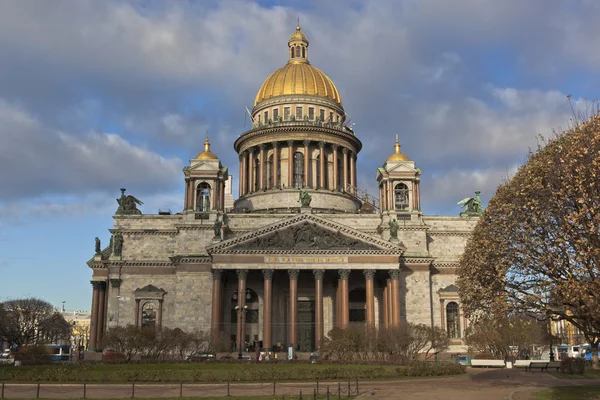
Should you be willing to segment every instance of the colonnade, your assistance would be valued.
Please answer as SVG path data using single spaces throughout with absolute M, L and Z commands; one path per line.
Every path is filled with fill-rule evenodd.
M 299 141 L 289 140 L 285 142 L 274 142 L 251 147 L 241 152 L 239 156 L 240 166 L 239 192 L 241 196 L 260 190 L 266 190 L 275 188 L 294 187 L 294 153 L 302 152 L 304 156 L 303 165 L 303 187 L 345 191 L 348 184 L 356 187 L 356 153 L 351 149 L 334 144 L 327 144 L 323 141 L 317 142 L 307 140 Z M 312 150 L 319 148 L 319 163 L 316 167 L 319 173 L 315 175 L 315 180 L 310 170 L 314 160 L 311 156 Z M 281 176 L 281 161 L 282 149 L 286 149 L 287 155 L 287 177 Z M 331 179 L 326 179 L 326 173 L 329 169 L 327 159 L 331 154 L 332 158 Z M 272 163 L 269 167 L 267 154 L 272 152 Z M 267 179 L 267 168 L 271 168 L 270 174 L 271 180 Z M 258 170 L 257 172 L 254 160 L 258 160 Z
M 400 288 L 399 284 L 400 270 L 394 269 L 389 271 L 389 277 L 383 290 L 383 315 L 380 321 L 382 328 L 398 327 L 400 323 Z M 335 327 L 346 328 L 350 325 L 349 290 L 348 281 L 351 273 L 351 269 L 343 269 L 338 271 L 338 281 L 336 293 Z M 271 348 L 273 344 L 272 339 L 272 283 L 274 270 L 267 269 L 262 270 L 264 289 L 262 314 L 263 318 L 263 348 Z M 297 332 L 298 314 L 297 304 L 298 300 L 298 282 L 299 270 L 290 268 L 287 272 L 289 280 L 289 317 L 288 342 L 295 347 L 298 343 Z M 218 337 L 224 325 L 223 321 L 222 288 L 222 270 L 213 270 L 211 329 L 213 337 Z M 323 287 L 324 269 L 312 270 L 314 278 L 315 310 L 315 343 L 318 348 L 324 337 Z M 365 322 L 367 326 L 375 327 L 375 289 L 374 280 L 377 270 L 367 269 L 362 271 L 365 279 L 366 297 L 366 315 Z M 242 348 L 246 334 L 245 312 L 245 295 L 237 295 L 237 305 L 238 315 L 236 329 L 236 345 L 238 349 Z M 238 294 L 246 292 L 247 284 L 248 269 L 236 270 L 238 282 Z

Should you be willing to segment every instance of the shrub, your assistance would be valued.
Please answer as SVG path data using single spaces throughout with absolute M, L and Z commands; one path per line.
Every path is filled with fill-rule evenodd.
M 569 374 L 578 374 L 583 375 L 585 368 L 585 360 L 581 358 L 577 357 L 566 357 L 561 360 L 561 364 L 560 369 L 562 373 Z

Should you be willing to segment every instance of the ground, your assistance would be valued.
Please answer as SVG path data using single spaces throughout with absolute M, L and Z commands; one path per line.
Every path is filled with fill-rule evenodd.
M 600 379 L 562 379 L 547 373 L 500 369 L 470 369 L 468 374 L 459 376 L 432 378 L 405 379 L 392 381 L 372 381 L 360 382 L 360 399 L 373 399 L 386 400 L 406 398 L 413 400 L 513 400 L 594 399 L 600 386 Z M 177 397 L 182 393 L 184 397 L 196 397 L 223 396 L 227 395 L 227 384 L 185 385 L 181 387 L 177 384 L 157 385 L 137 384 L 133 390 L 136 398 Z M 112 385 L 90 385 L 86 387 L 86 398 L 117 398 L 132 397 L 132 384 Z M 39 398 L 83 398 L 83 389 L 81 384 L 63 385 L 41 384 Z M 230 396 L 258 396 L 265 399 L 273 398 L 273 383 L 263 383 L 230 384 Z M 315 388 L 313 381 L 305 383 L 276 383 L 275 391 L 278 399 L 293 395 L 297 396 L 301 390 L 305 398 L 311 398 Z M 35 398 L 37 389 L 36 384 L 6 384 L 4 398 Z M 330 393 L 338 390 L 338 382 L 319 382 L 319 392 L 322 396 L 329 386 Z M 343 394 L 342 398 L 347 398 L 348 381 L 340 385 Z M 578 398 L 577 390 L 590 394 Z M 566 393 L 566 397 L 554 395 L 559 392 Z M 553 388 L 537 395 L 533 393 Z M 557 388 L 563 386 L 571 387 L 571 389 Z

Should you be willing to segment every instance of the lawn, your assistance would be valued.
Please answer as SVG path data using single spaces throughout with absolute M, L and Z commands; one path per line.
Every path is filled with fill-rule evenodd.
M 558 372 L 551 372 L 552 375 L 559 378 L 568 379 L 595 379 L 600 378 L 600 369 L 596 370 L 595 370 L 591 368 L 586 368 L 583 375 L 575 374 L 565 374 Z
M 583 400 L 581 399 L 590 400 L 600 400 L 600 386 L 565 386 L 563 387 L 556 387 L 536 392 L 530 400 Z
M 396 379 L 402 377 L 456 375 L 466 372 L 464 367 L 450 363 L 419 363 L 412 366 L 376 365 L 312 364 L 296 364 L 292 363 L 276 364 L 217 363 L 203 363 L 199 364 L 102 364 L 23 366 L 18 367 L 6 366 L 0 367 L 0 381 L 9 382 L 106 383 L 146 382 L 158 383 L 179 382 L 209 383 L 230 381 L 235 382 L 307 381 L 326 380 L 349 380 Z

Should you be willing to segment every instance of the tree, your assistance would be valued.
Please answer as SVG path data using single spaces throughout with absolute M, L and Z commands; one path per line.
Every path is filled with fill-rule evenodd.
M 600 341 L 600 115 L 596 112 L 592 117 L 573 126 L 569 131 L 556 135 L 528 156 L 526 162 L 510 180 L 500 185 L 474 230 L 460 262 L 457 281 L 464 311 L 472 319 L 477 320 L 489 315 L 528 315 L 543 319 L 551 318 L 567 320 L 582 331 L 594 350 Z M 598 364 L 598 355 L 594 353 L 593 362 L 595 368 Z
M 0 305 L 0 339 L 7 342 L 11 346 L 15 345 L 19 347 L 26 345 L 33 345 L 54 343 L 59 340 L 67 340 L 70 333 L 70 326 L 60 313 L 56 312 L 53 306 L 49 303 L 43 300 L 35 298 L 20 299 L 10 300 Z

